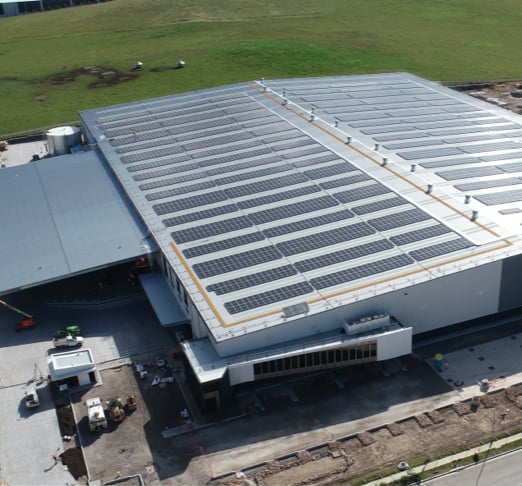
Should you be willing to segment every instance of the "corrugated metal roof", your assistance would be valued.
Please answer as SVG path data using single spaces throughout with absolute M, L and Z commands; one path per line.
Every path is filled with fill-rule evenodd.
M 217 340 L 284 322 L 285 308 L 297 306 L 312 314 L 377 294 L 392 285 L 400 287 L 439 276 L 438 269 L 453 261 L 453 272 L 519 250 L 520 216 L 505 209 L 522 198 L 519 191 L 508 191 L 504 197 L 486 198 L 483 193 L 502 191 L 502 186 L 476 188 L 477 195 L 462 191 L 461 183 L 496 180 L 500 185 L 508 172 L 512 183 L 515 159 L 522 158 L 521 117 L 412 75 L 400 74 L 263 81 L 162 98 L 81 113 L 82 119 L 154 235 Z M 462 173 L 445 174 L 455 164 Z
M 33 163 L 2 169 L 0 173 L 0 220 L 2 224 L 0 235 L 0 252 L 2 256 L 2 264 L 0 272 L 0 294 L 63 278 L 134 258 L 148 252 L 149 241 L 146 237 L 146 231 L 134 212 L 117 188 L 117 183 L 107 170 L 98 153 L 91 151 L 46 159 Z

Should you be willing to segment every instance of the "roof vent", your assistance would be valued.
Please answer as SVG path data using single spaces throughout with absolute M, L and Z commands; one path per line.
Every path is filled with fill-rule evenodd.
M 347 142 L 345 143 L 350 144 L 351 144 L 352 140 L 352 137 L 351 136 L 347 136 Z
M 465 195 L 465 204 L 469 204 L 471 199 L 471 196 L 469 195 Z
M 416 171 L 416 164 L 412 164 L 410 170 L 412 173 Z
M 427 187 L 427 191 L 426 189 L 427 194 L 431 194 L 433 190 L 433 186 L 432 184 L 428 184 Z
M 378 143 L 375 143 L 374 148 L 375 151 L 378 151 L 380 146 L 379 145 Z
M 387 157 L 383 157 L 382 162 L 382 166 L 386 166 L 388 163 L 388 159 Z
M 337 128 L 339 125 L 339 120 L 335 120 L 334 126 Z
M 478 212 L 477 210 L 473 210 L 472 212 L 471 221 L 476 221 L 478 217 Z

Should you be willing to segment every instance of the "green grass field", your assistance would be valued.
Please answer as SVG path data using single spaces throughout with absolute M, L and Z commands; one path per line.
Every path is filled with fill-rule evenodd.
M 0 135 L 34 128 L 61 124 L 78 119 L 78 112 L 87 109 L 255 79 L 408 71 L 433 80 L 465 80 L 514 79 L 522 76 L 519 49 L 522 7 L 519 0 L 341 0 L 113 0 L 109 2 L 0 19 L 0 92 L 2 96 L 0 115 Z M 135 80 L 93 90 L 87 86 L 97 79 L 93 76 L 81 76 L 71 83 L 57 86 L 48 81 L 49 77 L 87 66 L 106 66 L 128 72 L 139 59 L 145 68 Z M 186 69 L 153 72 L 149 69 L 174 65 L 179 58 L 186 62 Z

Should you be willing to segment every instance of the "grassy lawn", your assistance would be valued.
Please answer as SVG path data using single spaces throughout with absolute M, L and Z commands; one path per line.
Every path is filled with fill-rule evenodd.
M 522 78 L 522 68 L 519 62 L 519 36 L 522 14 L 519 0 L 330 0 L 320 2 L 314 0 L 113 0 L 109 2 L 0 19 L 0 92 L 2 96 L 0 134 L 65 123 L 77 119 L 77 111 L 125 102 L 255 79 L 408 71 L 433 80 L 472 80 Z M 48 81 L 51 76 L 89 66 L 104 66 L 128 72 L 137 60 L 143 61 L 145 68 L 136 79 L 112 86 L 93 89 L 88 87 L 96 76 L 79 76 L 72 82 L 56 86 Z M 186 62 L 186 69 L 151 72 L 152 68 L 173 66 L 179 58 Z

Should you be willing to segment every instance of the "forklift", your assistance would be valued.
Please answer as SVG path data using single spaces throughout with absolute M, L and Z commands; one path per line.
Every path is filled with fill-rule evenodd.
M 25 317 L 21 321 L 16 324 L 16 330 L 17 332 L 22 330 L 27 329 L 33 328 L 36 324 L 35 318 L 31 315 L 9 304 L 2 300 L 0 300 L 0 304 L 9 309 Z

